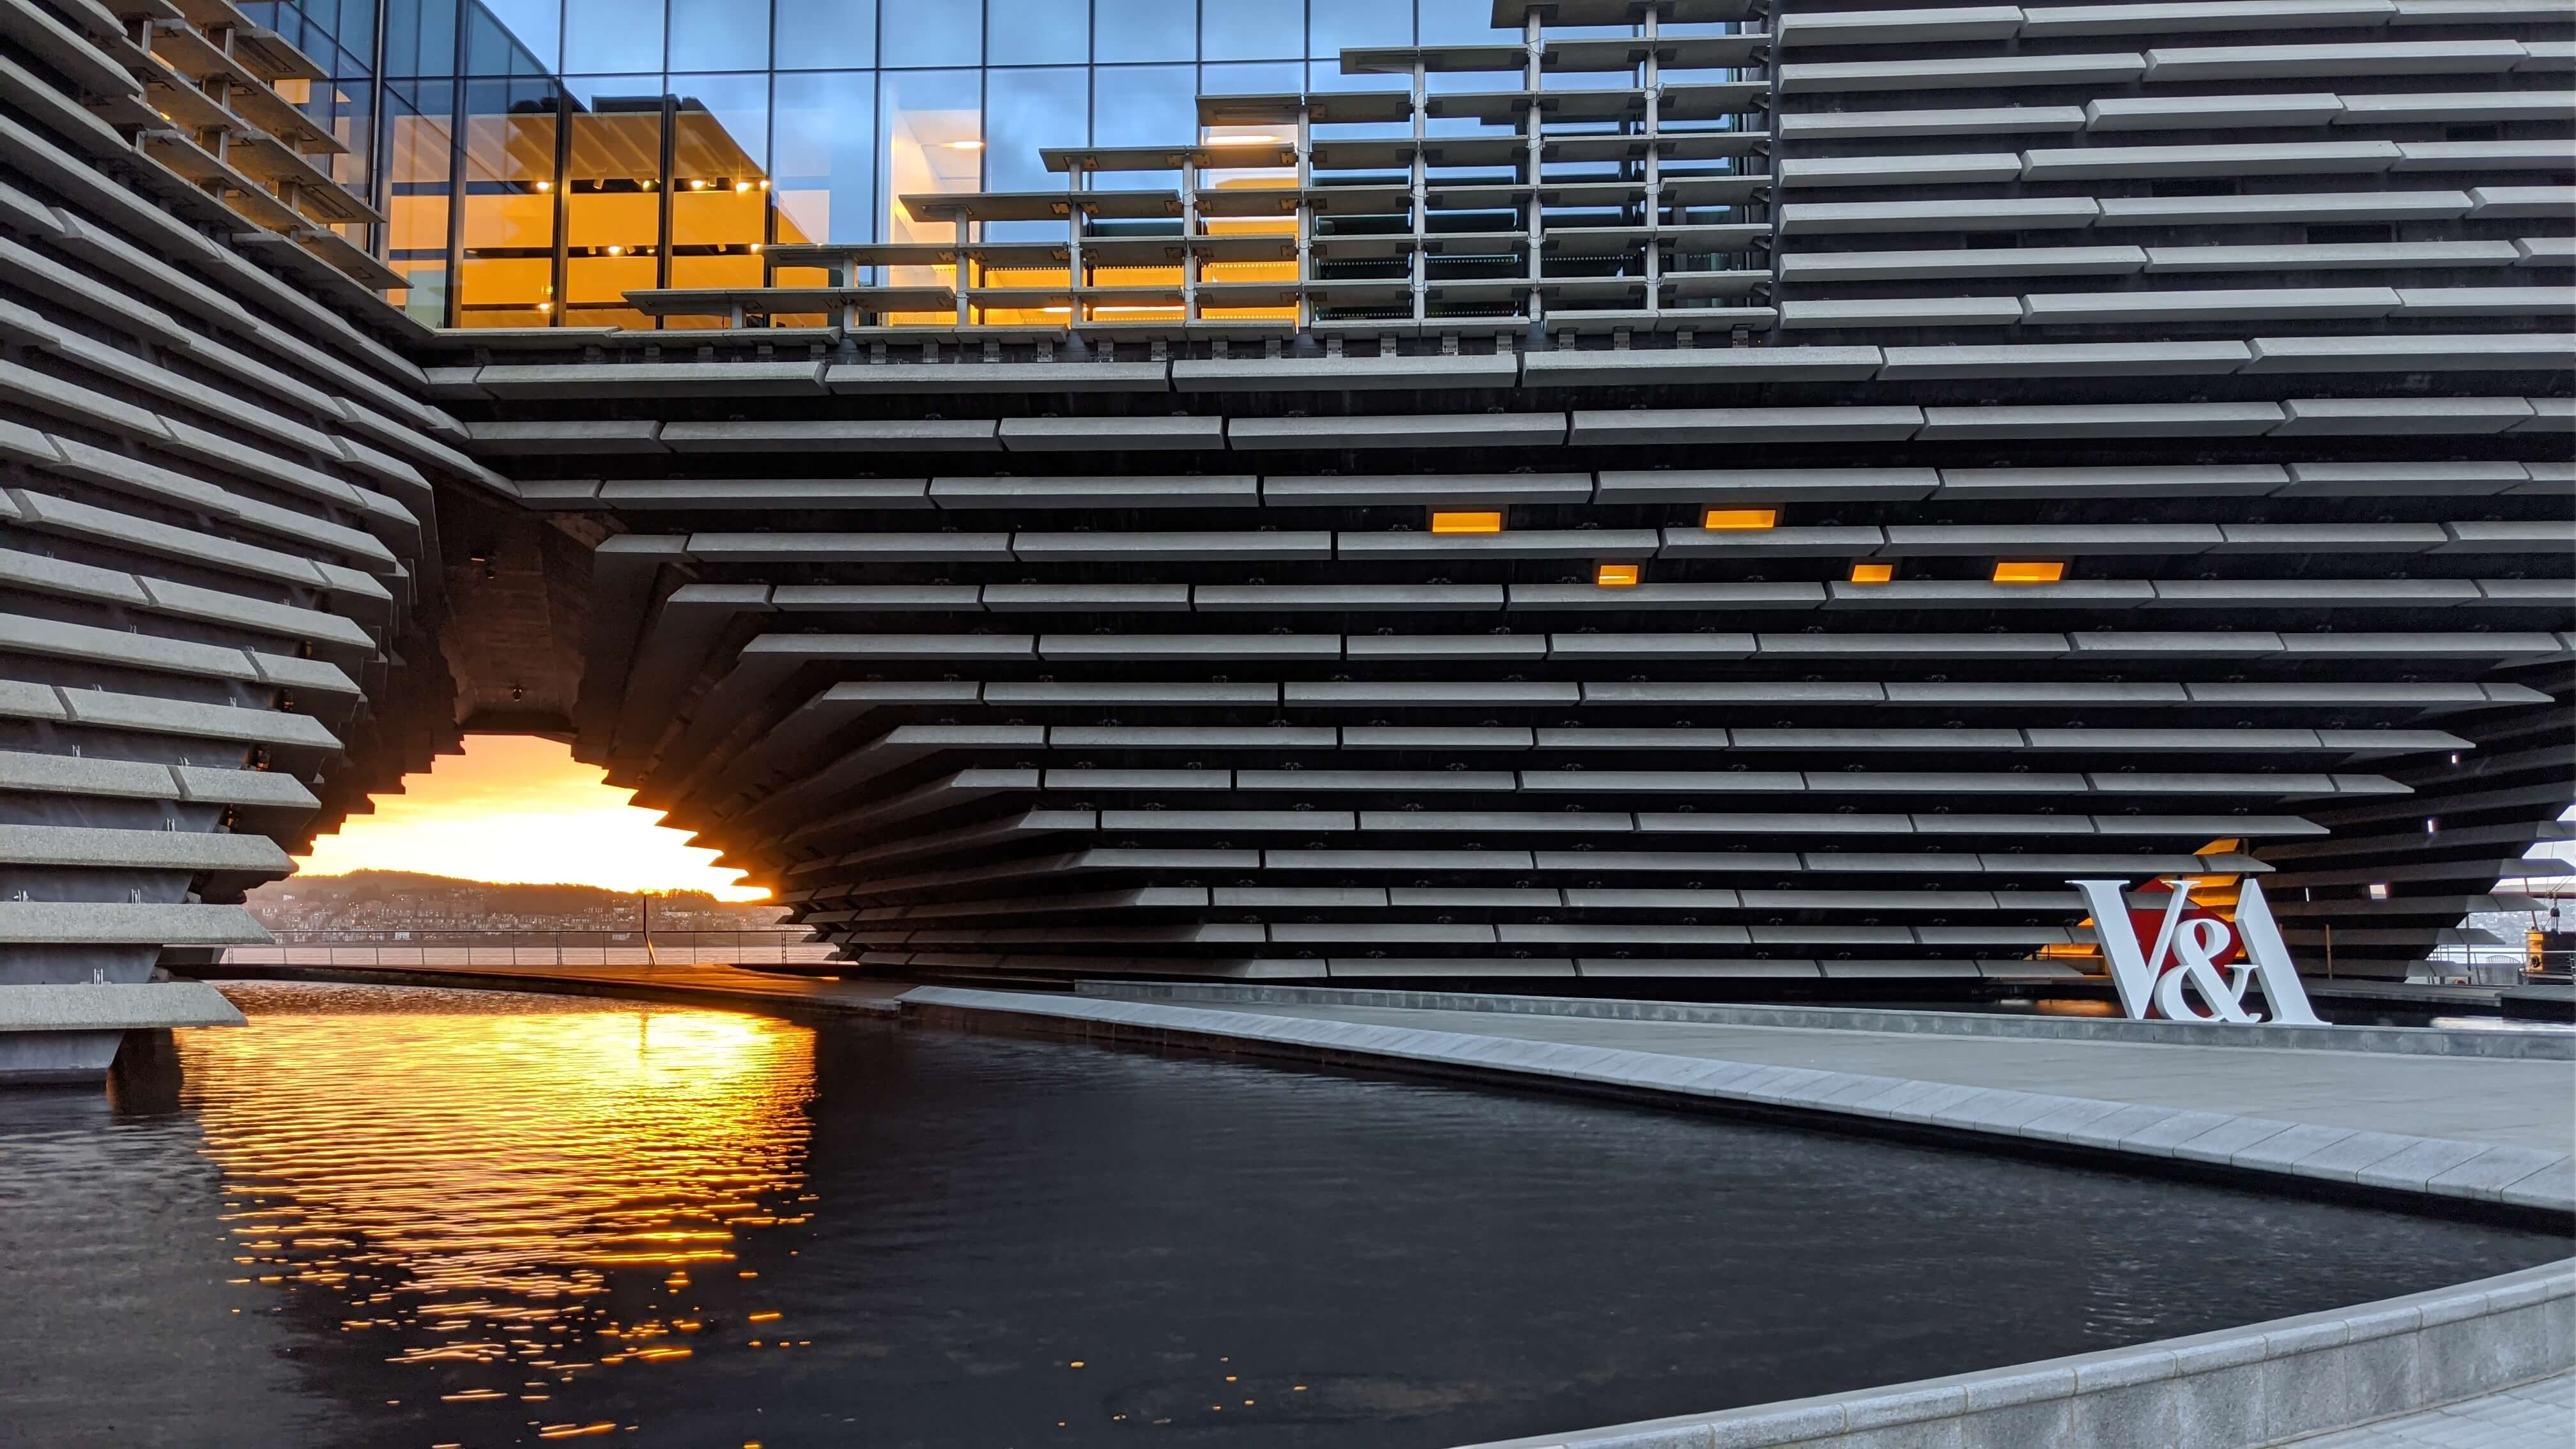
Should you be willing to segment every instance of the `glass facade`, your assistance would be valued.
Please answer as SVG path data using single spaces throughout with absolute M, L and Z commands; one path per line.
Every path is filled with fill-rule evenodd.
M 425 323 L 456 326 L 653 325 L 622 296 L 635 288 L 759 286 L 762 246 L 784 242 L 950 241 L 952 225 L 910 218 L 898 198 L 919 193 L 1060 188 L 1036 155 L 1040 146 L 1158 144 L 1197 137 L 1196 96 L 1403 87 L 1402 76 L 1343 76 L 1336 57 L 1344 47 L 1493 40 L 1489 0 L 978 0 L 901 7 L 876 0 L 277 0 L 243 7 L 303 47 L 334 79 L 314 86 L 309 108 L 353 147 L 337 176 L 388 214 L 388 226 L 348 229 L 412 282 L 393 299 Z M 1028 224 L 992 223 L 991 239 Z

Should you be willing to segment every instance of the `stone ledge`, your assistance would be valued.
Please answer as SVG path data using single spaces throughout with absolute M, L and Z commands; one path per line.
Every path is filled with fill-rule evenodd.
M 1144 982 L 1085 981 L 1076 988 L 1084 998 L 1221 1003 L 1237 1009 L 1268 1003 L 1308 1006 L 1359 1006 L 1801 1029 L 1821 1029 L 1928 1035 L 2107 1041 L 2139 1044 L 2266 1048 L 2528 1060 L 2576 1060 L 2576 1036 L 2422 1028 L 2264 1026 L 2218 1028 L 2181 1022 L 1926 1011 L 1863 1007 L 1785 1006 L 1327 987 Z
M 2033 1443 L 2159 1442 L 2214 1446 L 2274 1443 L 2489 1394 L 2564 1372 L 2576 1361 L 2576 1259 L 2511 1274 L 2355 1307 L 2105 1351 L 1842 1394 L 1477 1445 L 1476 1449 L 1806 1449 L 1903 1441 L 1981 1449 Z
M 69 1031 L 75 1032 L 243 1025 L 244 1015 L 213 987 L 196 980 L 140 983 L 73 983 L 0 985 L 0 1034 Z

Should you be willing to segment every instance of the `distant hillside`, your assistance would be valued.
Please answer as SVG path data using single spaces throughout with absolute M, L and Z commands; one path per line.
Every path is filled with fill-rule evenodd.
M 299 876 L 271 882 L 247 893 L 246 904 L 255 916 L 276 929 L 381 923 L 392 917 L 465 923 L 503 917 L 518 923 L 556 921 L 568 929 L 634 921 L 640 913 L 636 895 L 576 884 L 500 884 L 405 872 L 366 870 L 339 876 Z M 651 911 L 656 925 L 741 929 L 772 925 L 785 914 L 781 907 L 764 903 L 726 903 L 700 891 L 672 891 L 655 895 Z

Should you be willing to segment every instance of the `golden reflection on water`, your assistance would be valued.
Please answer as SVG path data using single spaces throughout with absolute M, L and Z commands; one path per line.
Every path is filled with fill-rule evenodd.
M 692 1273 L 734 1274 L 735 1246 L 745 1232 L 804 1221 L 813 1197 L 803 1191 L 815 1044 L 810 1028 L 743 1014 L 515 996 L 264 984 L 229 988 L 251 1025 L 179 1032 L 185 1096 L 225 1177 L 225 1210 L 241 1281 L 333 1295 L 342 1332 L 376 1338 L 388 1363 L 439 1365 L 448 1403 L 507 1398 L 541 1404 L 544 1386 L 595 1366 L 687 1358 L 686 1336 L 705 1326 L 689 1294 Z

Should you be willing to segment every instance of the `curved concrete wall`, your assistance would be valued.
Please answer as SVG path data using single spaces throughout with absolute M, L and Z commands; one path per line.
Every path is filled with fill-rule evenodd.
M 1876 1449 L 1901 1444 L 1993 1449 L 2082 1444 L 2090 1449 L 2253 1446 L 2313 1435 L 2490 1394 L 2576 1369 L 2576 1259 L 2407 1297 L 2119 1349 L 1843 1394 L 1479 1445 L 1474 1449 Z

